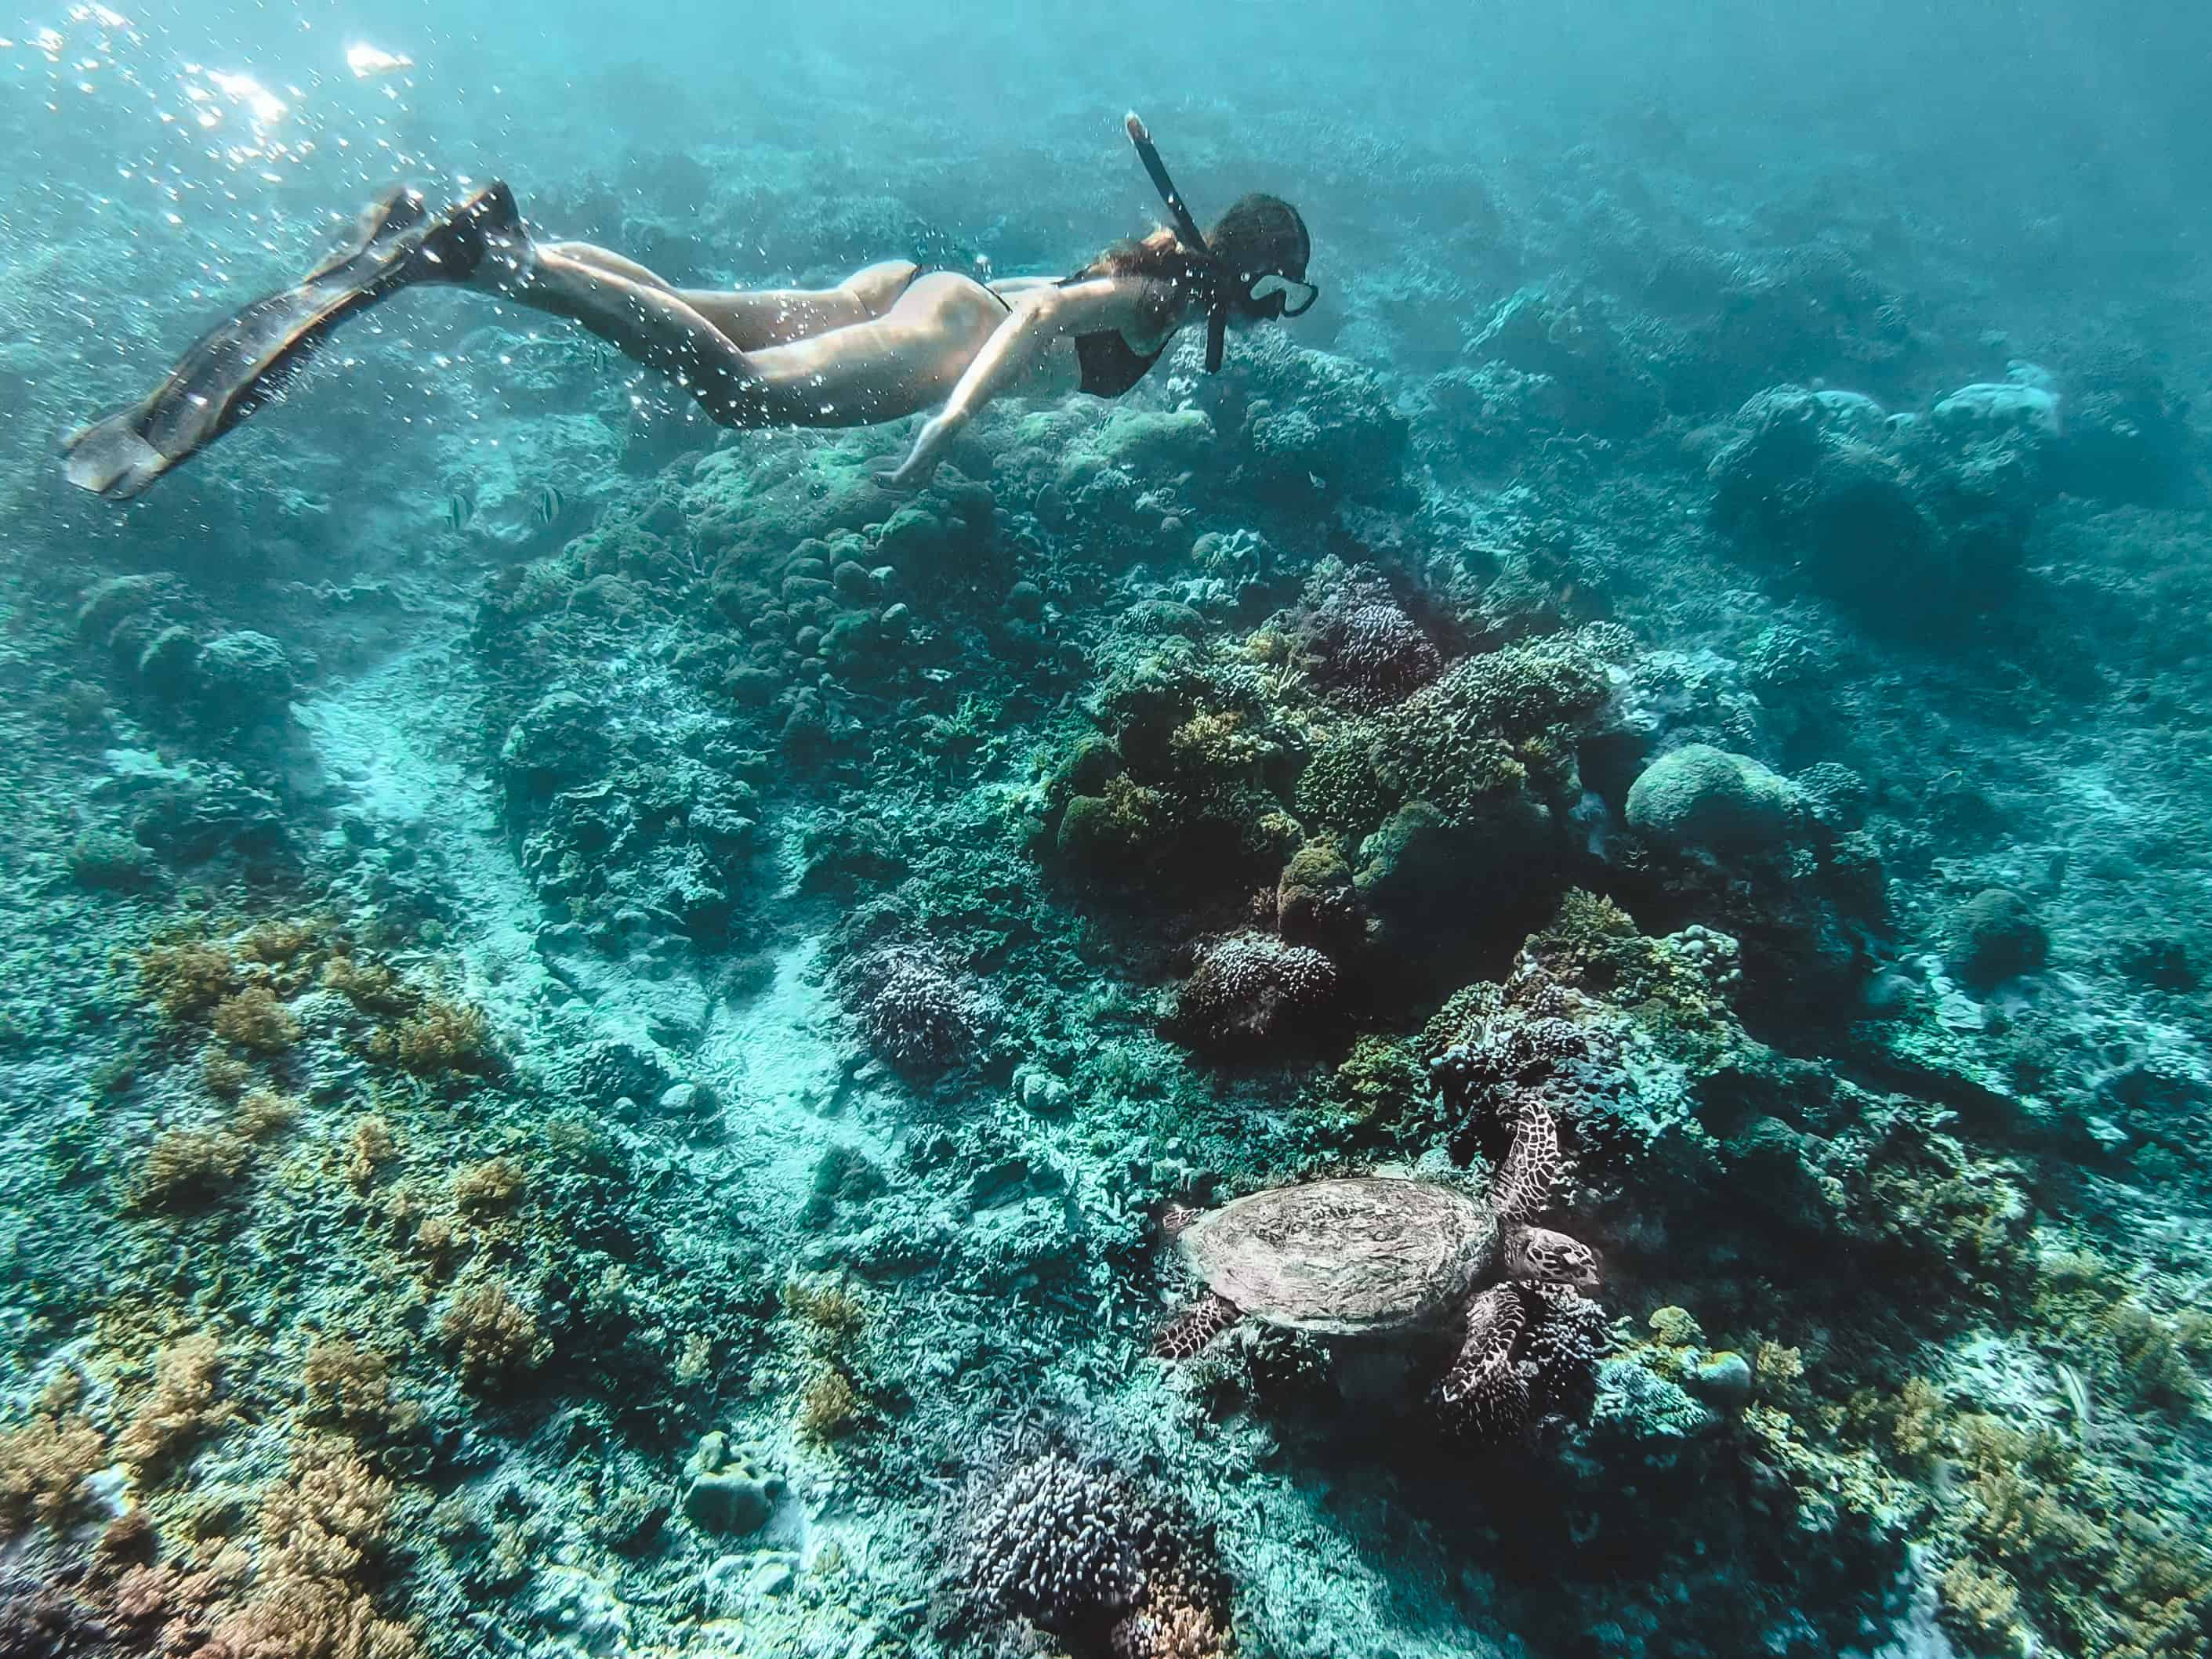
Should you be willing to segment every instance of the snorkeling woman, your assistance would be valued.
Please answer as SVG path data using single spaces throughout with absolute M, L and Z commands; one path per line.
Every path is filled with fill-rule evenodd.
M 1066 278 L 1027 277 L 988 283 L 904 262 L 876 263 L 829 290 L 680 290 L 633 260 L 588 244 L 535 241 L 501 181 L 434 217 L 417 191 L 393 188 L 368 208 L 352 237 L 295 286 L 252 302 L 199 339 L 146 399 L 76 433 L 66 444 L 68 479 L 112 500 L 132 498 L 270 400 L 336 325 L 401 289 L 428 282 L 466 287 L 574 320 L 640 363 L 672 374 L 716 422 L 732 427 L 853 427 L 892 421 L 939 404 L 890 481 L 905 486 L 926 482 L 952 437 L 995 396 L 1120 395 L 1140 380 L 1179 330 L 1204 322 L 1209 372 L 1218 370 L 1227 328 L 1304 313 L 1317 295 L 1305 276 L 1311 246 L 1302 218 L 1286 201 L 1248 194 L 1203 232 L 1176 190 L 1143 123 L 1132 112 L 1127 131 L 1174 222 L 1142 239 L 1114 246 Z

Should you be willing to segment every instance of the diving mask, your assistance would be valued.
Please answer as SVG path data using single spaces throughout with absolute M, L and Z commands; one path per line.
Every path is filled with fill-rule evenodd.
M 1318 286 L 1278 272 L 1263 273 L 1251 279 L 1244 290 L 1247 303 L 1259 314 L 1268 319 L 1300 317 L 1311 308 L 1318 296 Z

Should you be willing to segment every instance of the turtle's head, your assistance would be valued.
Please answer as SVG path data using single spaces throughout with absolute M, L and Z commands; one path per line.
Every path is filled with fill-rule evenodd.
M 1566 1235 L 1540 1227 L 1522 1225 L 1508 1227 L 1504 1242 L 1504 1268 L 1507 1278 L 1567 1285 L 1584 1291 L 1597 1288 L 1601 1278 L 1599 1258 L 1589 1246 Z

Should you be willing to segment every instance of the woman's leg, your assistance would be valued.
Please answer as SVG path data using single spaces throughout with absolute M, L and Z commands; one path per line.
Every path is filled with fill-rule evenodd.
M 471 285 L 506 299 L 576 322 L 635 361 L 671 374 L 720 423 L 738 427 L 775 423 L 776 401 L 736 343 L 658 276 L 631 262 L 586 244 L 534 244 L 519 224 L 490 240 Z
M 824 289 L 770 289 L 728 290 L 678 289 L 641 264 L 590 243 L 566 241 L 538 245 L 541 251 L 553 252 L 601 272 L 673 294 L 730 338 L 740 349 L 750 351 L 785 343 L 883 316 L 914 281 L 921 268 L 910 260 L 884 261 L 865 267 L 834 288 Z
M 640 264 L 586 244 L 533 242 L 519 228 L 493 240 L 474 279 L 476 285 L 520 303 L 576 321 L 637 362 L 671 373 L 715 420 L 724 424 L 848 427 L 898 418 L 942 399 L 1007 312 L 1004 302 L 967 276 L 940 272 L 915 279 L 910 263 L 871 265 L 836 289 L 726 294 L 677 290 Z
M 1009 313 L 1006 304 L 979 283 L 955 272 L 933 272 L 910 282 L 883 315 L 744 355 L 752 371 L 776 400 L 780 423 L 849 428 L 896 419 L 942 402 Z
M 680 296 L 744 349 L 752 351 L 793 342 L 884 316 L 913 283 L 920 269 L 914 262 L 884 261 L 865 267 L 834 288 L 823 290 L 783 289 L 723 291 L 679 289 Z
M 70 481 L 116 500 L 133 496 L 266 403 L 334 327 L 401 288 L 422 281 L 465 284 L 580 323 L 638 362 L 672 374 L 718 422 L 731 425 L 851 426 L 896 418 L 942 398 L 1006 312 L 1003 302 L 969 278 L 944 272 L 917 279 L 903 263 L 870 266 L 834 290 L 685 296 L 637 263 L 587 245 L 533 243 L 504 184 L 496 184 L 434 218 L 416 191 L 389 191 L 366 213 L 355 235 L 295 286 L 252 302 L 201 337 L 147 398 L 76 434 L 66 446 Z

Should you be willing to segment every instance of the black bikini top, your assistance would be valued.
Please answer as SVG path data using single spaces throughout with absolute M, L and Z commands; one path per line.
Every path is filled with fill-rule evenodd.
M 1074 343 L 1080 371 L 1079 391 L 1107 399 L 1118 397 L 1139 384 L 1164 351 L 1164 345 L 1149 354 L 1140 354 L 1130 346 L 1120 331 L 1109 330 L 1075 337 Z
M 1139 353 L 1119 330 L 1104 330 L 1075 336 L 1074 343 L 1080 371 L 1079 391 L 1107 399 L 1121 396 L 1139 382 L 1165 351 L 1167 341 L 1149 353 Z M 1062 287 L 1071 286 L 1102 274 L 1102 264 L 1095 262 L 1060 280 Z

